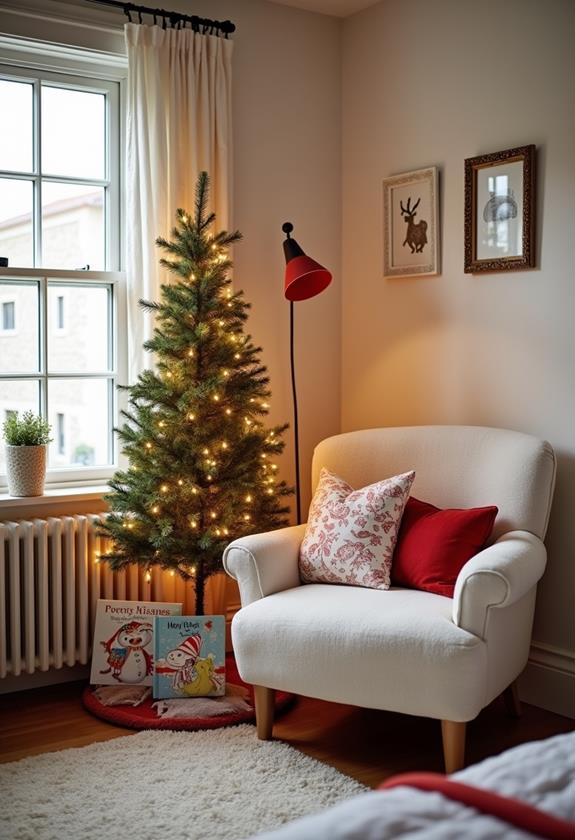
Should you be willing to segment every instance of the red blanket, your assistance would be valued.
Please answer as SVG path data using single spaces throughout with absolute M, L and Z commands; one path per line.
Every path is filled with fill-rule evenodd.
M 498 819 L 536 836 L 550 840 L 575 840 L 575 822 L 559 818 L 514 798 L 503 796 L 485 789 L 479 788 L 449 779 L 442 775 L 433 773 L 409 773 L 393 777 L 381 785 L 378 789 L 387 789 L 399 786 L 407 786 L 426 791 L 440 792 L 443 796 Z

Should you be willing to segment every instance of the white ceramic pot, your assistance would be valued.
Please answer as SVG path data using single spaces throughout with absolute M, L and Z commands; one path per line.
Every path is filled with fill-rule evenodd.
M 13 496 L 22 497 L 39 496 L 43 495 L 46 471 L 47 445 L 22 446 L 6 445 L 5 449 L 6 453 L 7 474 L 9 495 Z

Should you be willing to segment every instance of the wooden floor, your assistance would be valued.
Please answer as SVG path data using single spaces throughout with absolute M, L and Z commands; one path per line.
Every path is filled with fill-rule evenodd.
M 439 722 L 431 720 L 328 703 L 307 698 L 298 698 L 296 704 L 278 720 L 274 728 L 274 735 L 306 753 L 334 766 L 343 772 L 372 787 L 393 774 L 411 770 L 442 771 L 441 735 Z M 37 754 L 133 735 L 133 731 L 120 728 L 96 719 L 83 709 L 80 698 L 84 684 L 70 683 L 56 686 L 0 696 L 0 762 L 6 762 Z M 468 726 L 467 763 L 473 763 L 515 745 L 575 729 L 574 721 L 528 705 L 523 705 L 523 716 L 518 720 L 508 717 L 502 700 L 498 699 Z

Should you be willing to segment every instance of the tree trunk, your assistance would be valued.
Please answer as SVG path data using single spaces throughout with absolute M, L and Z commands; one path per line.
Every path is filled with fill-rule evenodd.
M 196 573 L 195 580 L 195 593 L 196 603 L 195 610 L 197 615 L 204 615 L 204 604 L 205 582 L 205 577 L 203 573 L 203 569 L 201 569 L 201 564 L 198 564 L 200 567 Z

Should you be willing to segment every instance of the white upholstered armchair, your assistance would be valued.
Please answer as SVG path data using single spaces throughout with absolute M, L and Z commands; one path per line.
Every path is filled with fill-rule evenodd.
M 323 441 L 315 450 L 312 469 L 313 489 L 324 466 L 358 488 L 413 469 L 417 472 L 411 494 L 442 509 L 497 505 L 499 509 L 492 536 L 492 544 L 468 561 L 458 576 L 453 599 L 423 591 L 395 588 L 380 590 L 349 586 L 300 583 L 297 558 L 306 525 L 246 537 L 231 543 L 224 555 L 225 570 L 238 581 L 243 606 L 232 622 L 233 645 L 241 678 L 255 686 L 258 737 L 270 738 L 273 724 L 273 691 L 277 689 L 337 702 L 441 719 L 446 770 L 450 773 L 464 765 L 465 725 L 504 690 L 510 689 L 526 664 L 530 644 L 536 588 L 546 564 L 544 541 L 555 481 L 555 456 L 549 443 L 512 431 L 480 427 L 426 426 L 373 429 L 339 435 Z

